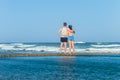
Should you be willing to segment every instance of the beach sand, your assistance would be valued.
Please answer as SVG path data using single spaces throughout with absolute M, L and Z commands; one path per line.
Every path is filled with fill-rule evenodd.
M 43 53 L 37 54 L 39 53 L 35 54 L 35 53 L 28 54 L 22 53 L 24 54 L 17 53 L 19 54 L 15 53 L 16 54 L 0 54 L 0 57 L 27 57 L 36 56 L 34 57 L 40 56 L 38 57 L 47 56 L 106 56 L 115 55 L 119 55 L 119 53 L 114 54 L 116 53 L 78 53 L 68 54 L 70 53 L 65 54 L 61 53 L 63 54 L 57 53 Z

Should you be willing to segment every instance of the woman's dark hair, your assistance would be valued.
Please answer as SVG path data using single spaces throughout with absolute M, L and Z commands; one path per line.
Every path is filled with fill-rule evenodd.
M 72 25 L 70 25 L 67 27 L 71 30 L 73 30 L 72 27 Z M 72 32 L 75 33 L 75 31 Z
M 71 31 L 72 29 L 72 25 L 69 25 L 68 27 Z

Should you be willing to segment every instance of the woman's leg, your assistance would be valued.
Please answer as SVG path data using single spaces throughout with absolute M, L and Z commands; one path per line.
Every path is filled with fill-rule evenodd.
M 69 47 L 69 53 L 71 53 L 71 41 L 68 41 Z
M 73 52 L 75 52 L 74 41 L 71 42 Z

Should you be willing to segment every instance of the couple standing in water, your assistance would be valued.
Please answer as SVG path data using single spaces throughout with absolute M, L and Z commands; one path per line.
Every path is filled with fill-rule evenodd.
M 69 52 L 70 54 L 75 51 L 74 44 L 74 36 L 75 32 L 72 27 L 72 25 L 68 25 L 68 26 L 67 28 L 67 24 L 65 21 L 63 24 L 63 27 L 60 28 L 58 32 L 58 34 L 60 37 L 60 53 L 62 53 L 62 48 L 64 44 L 64 54 L 66 54 L 67 44 L 68 42 L 69 46 Z

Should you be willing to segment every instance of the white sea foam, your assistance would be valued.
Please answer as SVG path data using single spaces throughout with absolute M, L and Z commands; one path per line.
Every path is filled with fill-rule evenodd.
M 99 53 L 97 52 L 102 53 L 120 53 L 120 48 L 88 48 L 84 51 L 89 52 L 94 52 Z
M 44 46 L 38 46 L 36 47 L 27 48 L 24 50 L 33 51 L 51 51 L 58 52 L 60 50 L 56 47 Z
M 39 51 L 37 52 L 41 51 L 39 52 L 43 51 L 48 52 L 46 51 L 51 52 L 59 52 L 59 47 L 55 46 L 38 46 L 31 44 L 16 43 L 14 44 L 0 44 L 0 49 L 3 50 L 7 50 L 5 51 L 9 50 L 18 51 L 16 50 L 20 51 L 18 50 L 31 51 Z M 75 51 L 78 52 L 92 52 L 99 53 L 97 52 L 102 53 L 120 53 L 120 45 L 118 44 L 112 44 L 110 45 L 92 45 L 92 47 L 88 48 L 81 48 L 83 49 L 79 48 L 76 48 Z M 68 47 L 67 49 L 67 53 L 69 51 Z
M 90 45 L 93 47 L 120 47 L 120 44 L 116 44 L 106 45 L 108 44 L 104 45 L 100 44 L 101 45 Z
M 23 43 L 10 43 L 12 44 L 8 44 L 11 45 L 23 45 Z
M 82 44 L 87 42 L 80 41 L 79 42 L 75 42 L 75 43 L 79 43 Z
M 11 44 L 11 45 L 23 48 L 30 47 L 34 47 L 35 45 L 28 44 L 18 43 L 15 43 Z
M 59 48 L 58 47 L 46 46 L 37 46 L 33 45 L 19 44 L 0 44 L 0 49 L 5 50 L 19 50 L 32 51 L 51 51 L 58 52 L 59 50 Z
M 4 50 L 13 50 L 14 48 L 15 47 L 7 44 L 0 44 L 0 48 Z
M 0 49 L 5 50 L 25 50 L 25 48 L 30 47 L 36 46 L 34 45 L 30 45 L 18 44 L 14 43 L 16 44 L 0 44 Z M 16 49 L 16 47 L 17 47 L 17 48 Z

